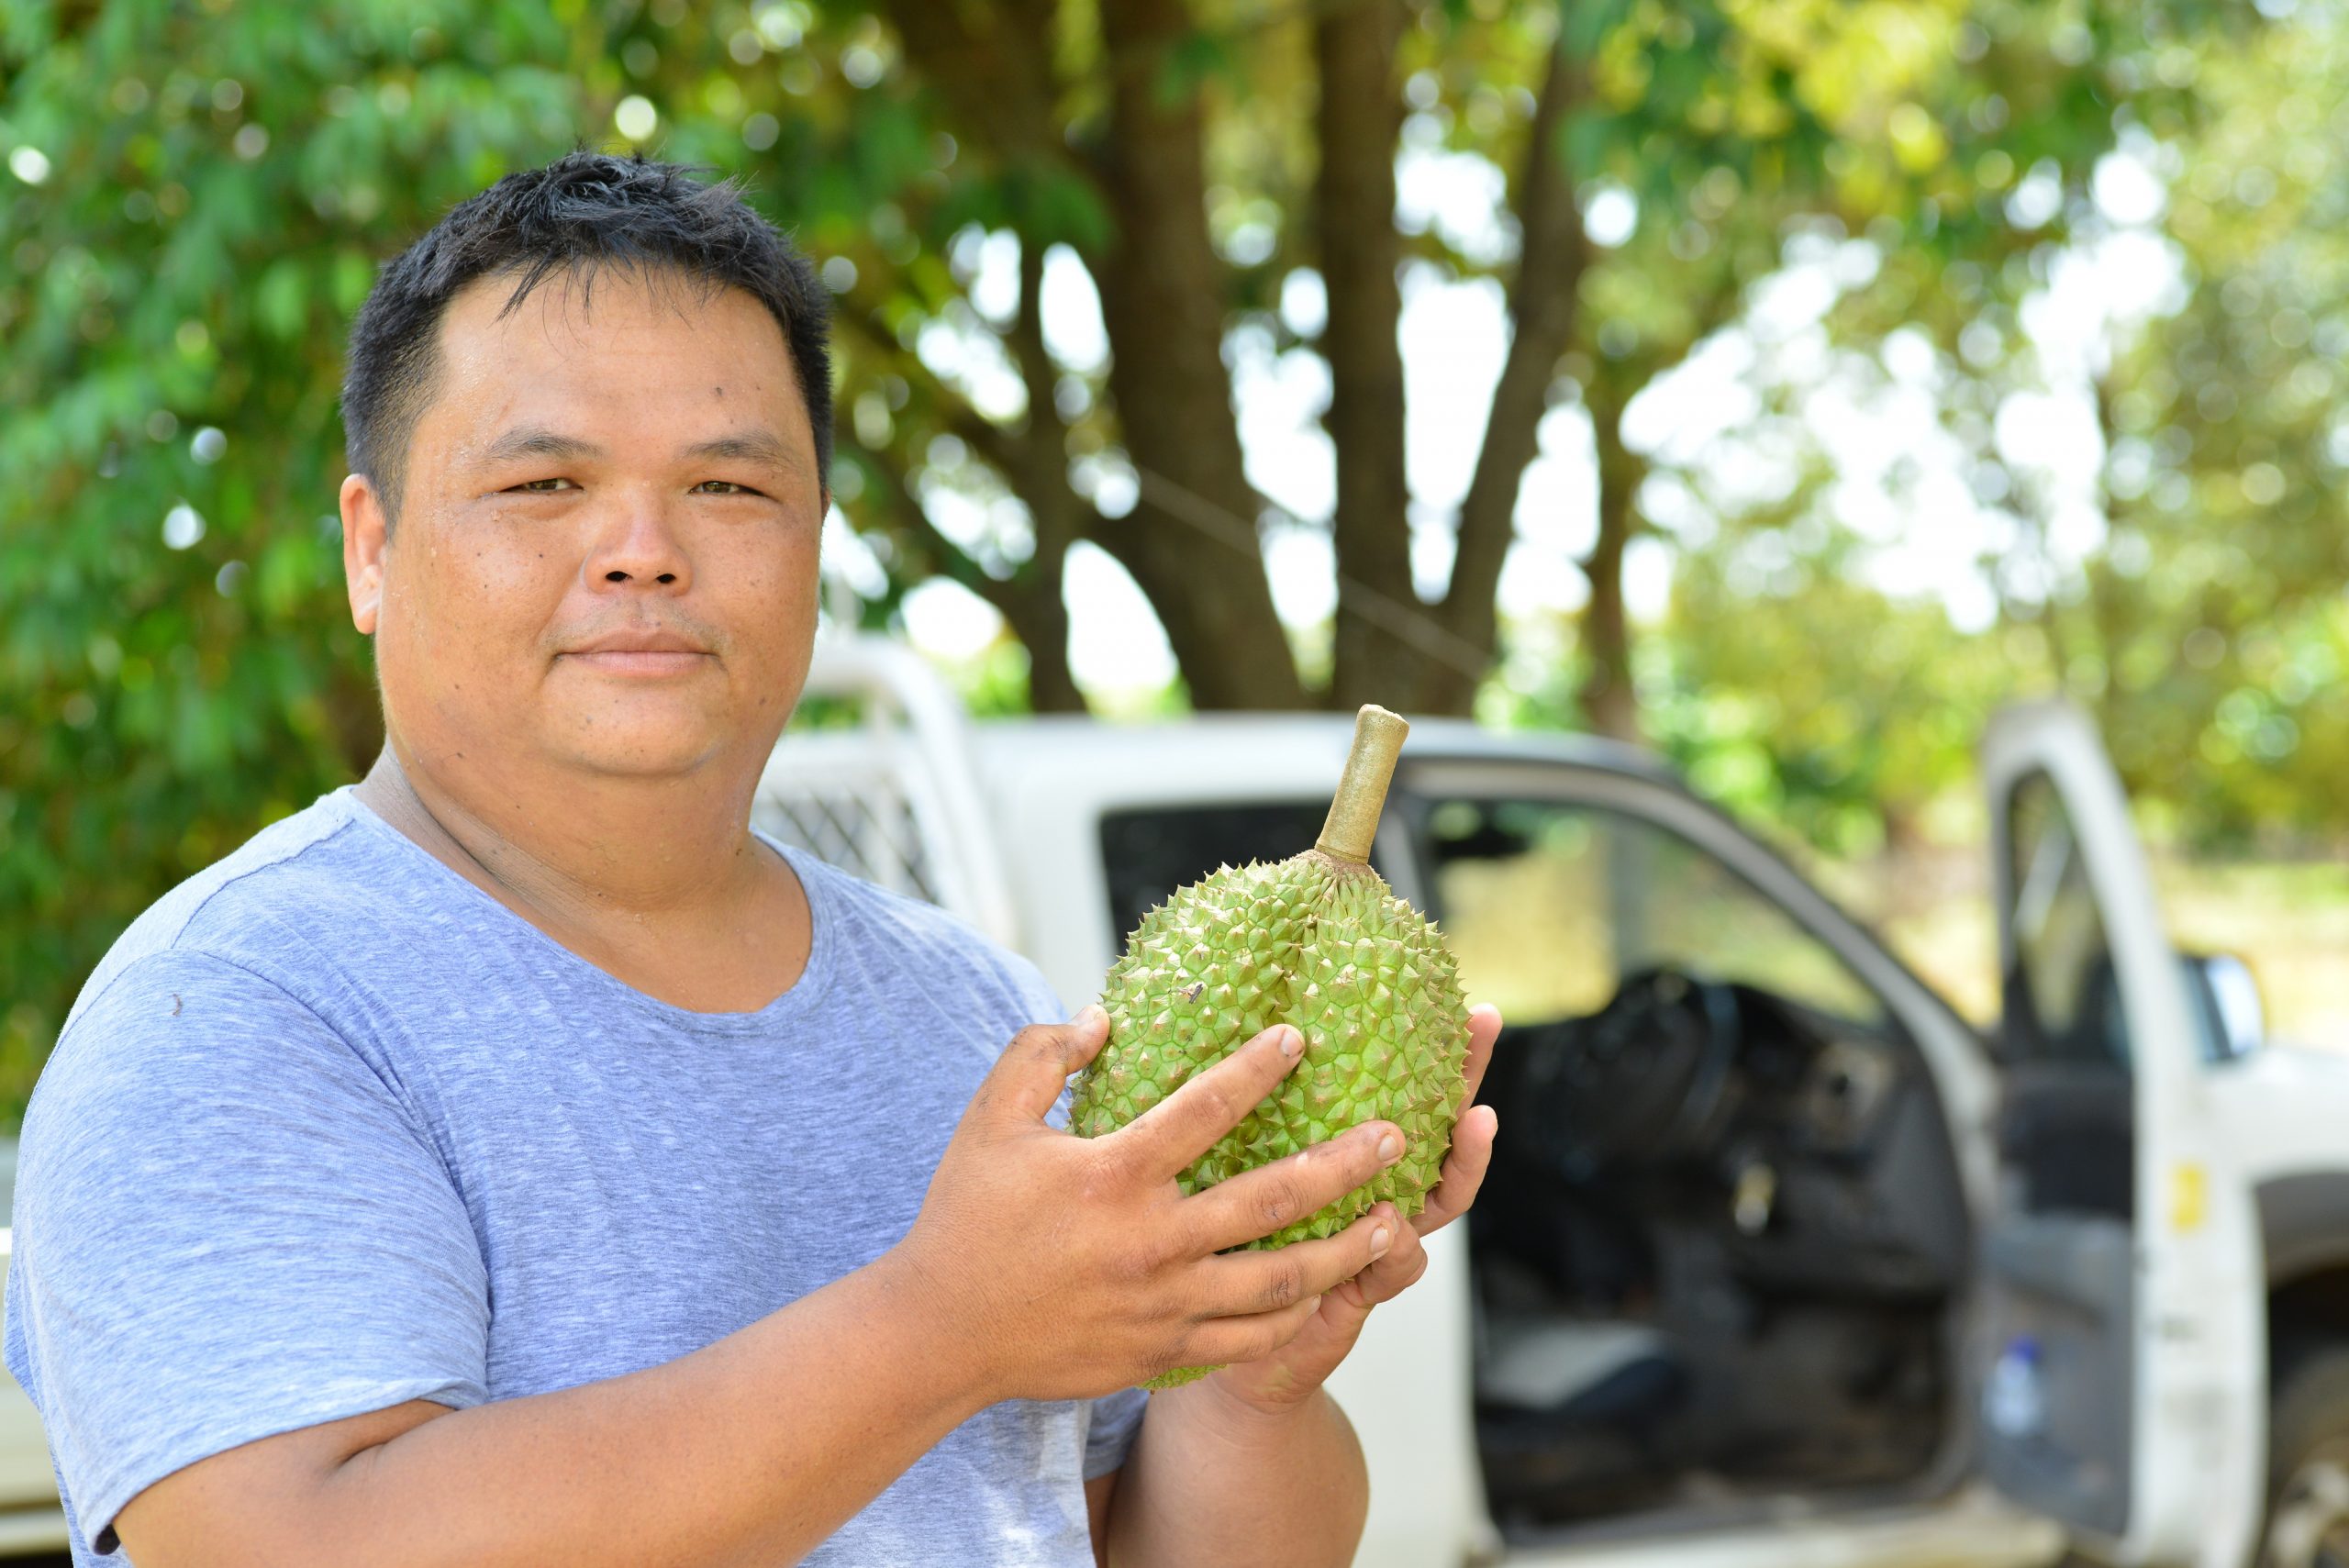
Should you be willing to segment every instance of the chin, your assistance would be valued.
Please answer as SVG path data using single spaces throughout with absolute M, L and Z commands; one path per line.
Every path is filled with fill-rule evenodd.
M 580 772 L 617 777 L 656 778 L 691 773 L 711 763 L 729 750 L 723 738 L 713 735 L 685 735 L 674 730 L 635 738 L 618 733 L 599 737 L 595 744 L 566 748 L 565 763 Z
M 734 723 L 697 704 L 657 703 L 639 705 L 597 705 L 589 711 L 544 713 L 527 722 L 535 732 L 540 754 L 565 768 L 608 775 L 662 775 L 690 772 L 740 747 Z

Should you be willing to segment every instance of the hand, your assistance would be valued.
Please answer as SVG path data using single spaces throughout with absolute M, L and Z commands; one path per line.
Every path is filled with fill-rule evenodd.
M 1310 1396 L 1352 1351 L 1373 1307 L 1399 1294 L 1423 1275 L 1428 1259 L 1420 1240 L 1469 1209 L 1489 1165 L 1498 1118 L 1492 1107 L 1471 1106 L 1456 1123 L 1450 1151 L 1421 1212 L 1407 1224 L 1398 1223 L 1393 1204 L 1381 1202 L 1358 1222 L 1386 1228 L 1394 1240 L 1366 1270 L 1327 1292 L 1303 1329 L 1270 1353 L 1252 1361 L 1227 1365 L 1206 1380 L 1221 1393 L 1256 1409 L 1271 1412 L 1292 1408 Z M 1488 1064 L 1502 1018 L 1495 1006 L 1482 1005 L 1471 1010 L 1464 1103 L 1473 1100 Z
M 1083 1140 L 1043 1122 L 1069 1075 L 1092 1060 L 1108 1036 L 1107 1018 L 1097 1006 L 1065 1025 L 1023 1029 L 975 1094 L 941 1159 L 914 1227 L 885 1261 L 937 1317 L 940 1349 L 987 1399 L 1096 1397 L 1178 1366 L 1255 1361 L 1278 1350 L 1309 1323 L 1325 1293 L 1371 1266 L 1375 1221 L 1367 1215 L 1339 1235 L 1270 1251 L 1219 1253 L 1273 1233 L 1368 1182 L 1403 1152 L 1400 1129 L 1381 1120 L 1186 1196 L 1174 1180 L 1271 1094 L 1303 1053 L 1299 1031 L 1284 1024 L 1266 1029 L 1122 1129 Z

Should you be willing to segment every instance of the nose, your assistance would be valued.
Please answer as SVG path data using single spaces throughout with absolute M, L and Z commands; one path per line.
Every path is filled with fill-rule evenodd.
M 633 491 L 615 497 L 615 506 L 595 521 L 582 575 L 590 586 L 634 584 L 659 586 L 676 594 L 691 587 L 692 562 L 664 497 Z

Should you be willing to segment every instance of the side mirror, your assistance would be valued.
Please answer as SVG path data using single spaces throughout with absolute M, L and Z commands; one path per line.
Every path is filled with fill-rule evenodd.
M 2254 976 L 2243 960 L 2232 954 L 2188 955 L 2183 960 L 2197 1003 L 2207 1061 L 2218 1062 L 2239 1060 L 2252 1053 L 2266 1039 L 2265 1009 Z

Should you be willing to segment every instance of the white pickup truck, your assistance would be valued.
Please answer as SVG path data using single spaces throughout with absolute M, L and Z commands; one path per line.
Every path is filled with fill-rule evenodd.
M 1500 1004 L 1508 1021 L 1484 1095 L 1502 1114 L 1495 1167 L 1475 1212 L 1433 1241 L 1428 1277 L 1378 1314 L 1333 1385 L 1369 1454 L 1374 1504 L 1357 1568 L 2023 1564 L 2076 1551 L 2112 1562 L 2225 1568 L 2349 1562 L 2349 1062 L 2261 1043 L 2256 997 L 2241 965 L 2172 951 L 2117 780 L 2081 716 L 2046 706 L 2007 715 L 1985 743 L 2007 1018 L 1987 1040 L 1788 866 L 1639 751 L 1576 737 L 1490 734 L 1457 719 L 1419 721 L 1397 768 L 1373 861 L 1400 894 L 1441 920 L 1472 997 Z M 975 723 L 917 657 L 881 639 L 820 639 L 807 698 L 763 777 L 753 820 L 862 875 L 935 900 L 1037 962 L 1072 1007 L 1089 998 L 1142 910 L 1221 862 L 1286 856 L 1313 842 L 1352 734 L 1351 716 L 1232 716 L 1130 728 L 1063 717 Z M 0 1401 L 0 1550 L 64 1540 L 31 1407 L 11 1387 Z

